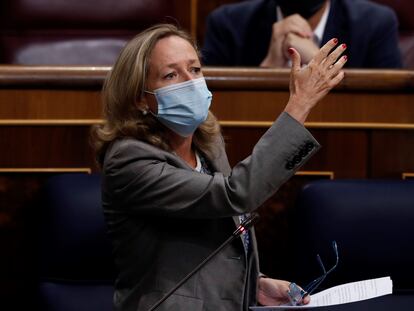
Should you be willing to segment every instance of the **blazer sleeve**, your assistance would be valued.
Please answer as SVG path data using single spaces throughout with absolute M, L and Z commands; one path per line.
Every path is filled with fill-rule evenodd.
M 187 167 L 179 167 L 160 154 L 169 154 L 154 147 L 143 148 L 144 143 L 135 140 L 134 143 L 122 144 L 108 152 L 104 165 L 103 200 L 104 207 L 128 213 L 147 215 L 161 215 L 169 217 L 208 218 L 233 216 L 249 212 L 257 208 L 268 198 L 319 148 L 319 144 L 303 126 L 287 114 L 283 113 L 262 137 L 255 146 L 251 155 L 233 168 L 229 176 L 217 171 L 214 175 L 201 174 Z

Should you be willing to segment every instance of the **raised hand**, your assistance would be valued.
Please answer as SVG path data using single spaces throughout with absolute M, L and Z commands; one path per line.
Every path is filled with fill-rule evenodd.
M 297 50 L 290 48 L 289 52 L 291 55 L 292 64 L 290 82 L 290 97 L 287 105 L 285 111 L 301 123 L 303 124 L 311 110 L 331 89 L 341 82 L 344 76 L 343 67 L 347 60 L 347 55 L 340 56 L 346 49 L 346 44 L 341 44 L 335 48 L 338 43 L 338 39 L 332 39 L 324 45 L 310 62 L 305 66 L 301 68 L 301 57 Z

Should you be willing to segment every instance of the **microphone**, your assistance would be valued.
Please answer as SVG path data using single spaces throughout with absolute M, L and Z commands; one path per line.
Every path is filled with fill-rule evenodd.
M 188 274 L 175 286 L 166 294 L 147 311 L 153 311 L 157 308 L 177 290 L 181 286 L 192 276 L 198 271 L 210 260 L 226 246 L 243 233 L 247 231 L 258 221 L 259 217 L 259 213 L 251 213 L 237 228 L 227 240 L 225 241 L 196 267 Z

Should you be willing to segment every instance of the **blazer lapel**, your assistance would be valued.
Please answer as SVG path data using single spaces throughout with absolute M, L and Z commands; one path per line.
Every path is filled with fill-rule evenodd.
M 341 1 L 335 0 L 331 0 L 330 10 L 323 37 L 321 42 L 321 46 L 325 44 L 328 41 L 333 38 L 337 38 L 341 42 L 349 42 L 349 33 L 346 21 L 346 14 L 342 7 Z
M 220 172 L 224 174 L 225 176 L 229 176 L 231 171 L 231 168 L 229 163 L 225 152 L 224 145 L 223 146 L 220 150 L 218 156 L 214 159 L 209 159 L 204 155 L 206 159 L 207 159 L 209 163 L 208 164 L 210 165 L 213 172 Z M 240 220 L 239 216 L 232 216 L 236 229 L 240 224 Z

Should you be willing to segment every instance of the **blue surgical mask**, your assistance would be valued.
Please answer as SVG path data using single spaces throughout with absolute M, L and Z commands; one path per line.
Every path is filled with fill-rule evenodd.
M 157 115 L 154 115 L 160 122 L 173 131 L 183 137 L 187 137 L 194 133 L 200 124 L 206 120 L 211 102 L 212 98 L 212 94 L 208 89 L 204 78 L 199 78 L 197 79 L 189 80 L 184 82 L 171 85 L 157 89 L 153 92 L 145 91 L 148 93 L 155 95 L 158 105 L 158 111 Z

